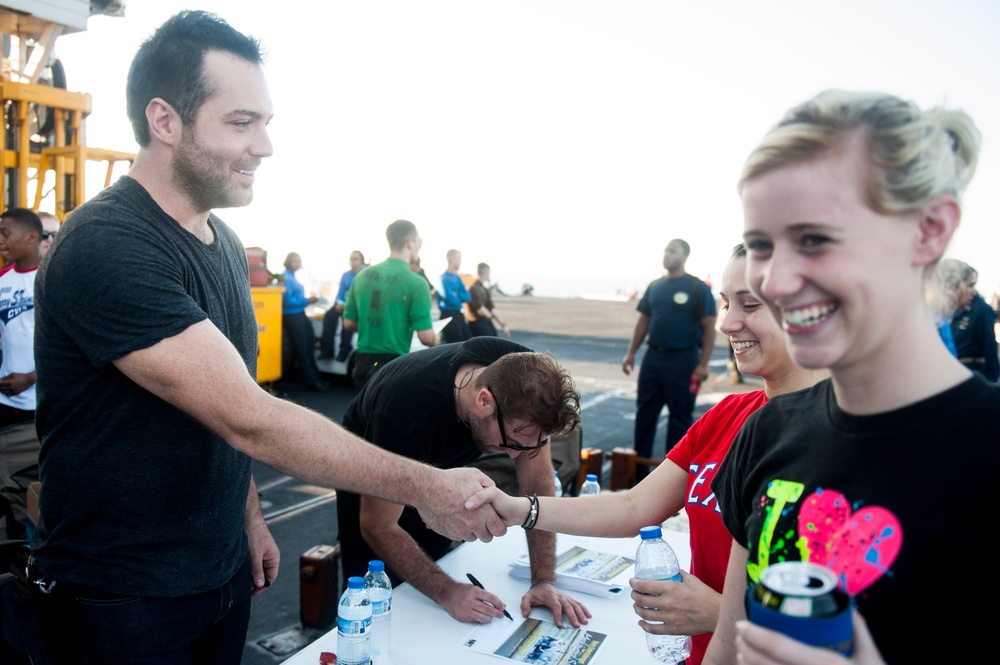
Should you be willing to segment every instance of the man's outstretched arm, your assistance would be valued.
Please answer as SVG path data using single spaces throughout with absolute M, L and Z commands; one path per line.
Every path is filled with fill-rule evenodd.
M 286 474 L 314 484 L 371 495 L 415 506 L 429 527 L 453 539 L 469 541 L 478 538 L 487 541 L 506 532 L 506 528 L 493 510 L 466 511 L 463 503 L 480 488 L 495 484 L 484 474 L 474 469 L 439 470 L 373 446 L 318 413 L 268 394 L 256 384 L 235 348 L 210 321 L 204 320 L 148 348 L 135 351 L 115 361 L 115 366 L 138 385 L 185 412 L 245 454 Z

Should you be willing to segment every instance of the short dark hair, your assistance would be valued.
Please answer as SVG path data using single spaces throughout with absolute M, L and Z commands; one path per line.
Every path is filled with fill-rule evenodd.
M 386 236 L 390 249 L 394 251 L 398 251 L 403 249 L 408 241 L 415 239 L 418 236 L 416 226 L 411 222 L 401 219 L 395 221 L 388 226 L 386 230 Z
M 24 208 L 11 208 L 0 214 L 0 219 L 11 219 L 28 231 L 35 231 L 40 241 L 43 230 L 41 221 L 38 215 L 34 211 Z
M 141 147 L 149 147 L 151 137 L 145 113 L 150 101 L 160 97 L 173 107 L 185 125 L 192 124 L 201 106 L 215 93 L 204 74 L 204 53 L 212 50 L 230 53 L 252 64 L 261 65 L 263 61 L 259 41 L 237 31 L 216 15 L 208 12 L 187 10 L 174 15 L 159 27 L 140 47 L 133 60 L 128 74 L 126 91 L 127 111 L 136 140 Z
M 668 245 L 675 243 L 679 244 L 682 248 L 686 257 L 690 255 L 690 246 L 688 242 L 682 239 L 675 238 L 669 241 Z
M 517 419 L 526 421 L 540 427 L 543 432 L 551 434 L 569 434 L 580 424 L 580 396 L 567 369 L 563 368 L 550 353 L 524 352 L 515 352 L 503 356 L 485 368 L 476 381 L 477 388 L 489 386 L 502 411 Z

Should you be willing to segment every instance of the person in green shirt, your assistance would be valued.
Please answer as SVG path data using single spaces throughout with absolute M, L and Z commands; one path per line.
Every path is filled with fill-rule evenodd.
M 352 376 L 355 390 L 359 391 L 371 373 L 394 358 L 410 351 L 414 331 L 421 343 L 427 346 L 434 346 L 438 340 L 432 324 L 430 295 L 426 281 L 409 269 L 411 260 L 417 257 L 422 241 L 415 225 L 407 220 L 398 220 L 387 226 L 386 235 L 391 254 L 386 260 L 359 273 L 348 292 L 345 306 L 343 326 L 348 330 L 358 332 L 357 348 Z

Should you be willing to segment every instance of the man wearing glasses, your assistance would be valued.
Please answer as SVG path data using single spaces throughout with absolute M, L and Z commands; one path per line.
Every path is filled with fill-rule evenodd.
M 445 345 L 400 356 L 374 374 L 348 406 L 342 423 L 348 430 L 389 451 L 441 468 L 457 468 L 471 463 L 481 455 L 504 452 L 514 459 L 519 488 L 523 494 L 553 495 L 553 466 L 547 445 L 550 435 L 569 433 L 579 424 L 579 396 L 567 371 L 550 356 L 498 337 L 479 337 L 459 344 Z M 394 585 L 406 580 L 461 621 L 484 623 L 503 616 L 504 601 L 481 588 L 454 580 L 434 563 L 451 549 L 454 542 L 429 531 L 412 508 L 385 500 L 339 491 L 337 504 L 344 579 L 364 573 L 370 560 L 382 559 Z M 562 627 L 564 614 L 574 628 L 587 621 L 590 612 L 580 603 L 554 587 L 555 537 L 547 532 L 526 531 L 532 571 L 532 585 L 521 601 L 521 612 L 525 617 L 533 606 L 546 606 L 552 610 L 556 624 Z

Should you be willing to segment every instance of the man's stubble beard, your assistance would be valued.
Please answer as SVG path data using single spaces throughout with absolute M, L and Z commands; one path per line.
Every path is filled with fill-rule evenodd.
M 218 208 L 241 207 L 248 205 L 253 199 L 253 188 L 240 188 L 232 182 L 232 164 L 198 145 L 196 138 L 187 138 L 192 135 L 185 133 L 182 139 L 172 164 L 172 181 L 189 199 L 195 208 L 200 211 L 207 211 Z
M 492 417 L 477 417 L 470 414 L 463 421 L 465 425 L 469 428 L 474 443 L 477 449 L 482 453 L 487 454 L 493 452 L 489 450 L 485 442 L 487 439 L 487 431 L 492 421 Z

